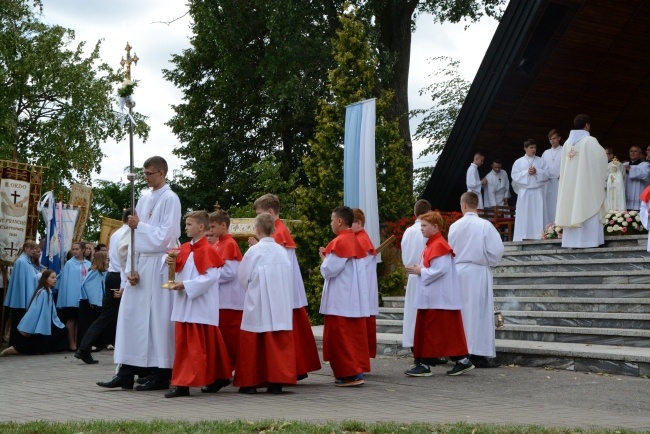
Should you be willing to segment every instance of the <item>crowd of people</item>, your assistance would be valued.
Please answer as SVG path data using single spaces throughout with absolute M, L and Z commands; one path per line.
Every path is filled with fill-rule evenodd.
M 159 156 L 145 161 L 143 174 L 152 193 L 141 198 L 134 210 L 124 210 L 122 227 L 112 234 L 106 252 L 103 247 L 94 252 L 83 243 L 73 243 L 70 256 L 59 274 L 39 266 L 39 245 L 28 240 L 14 266 L 5 305 L 11 308 L 12 325 L 11 344 L 1 355 L 30 354 L 75 350 L 75 357 L 88 364 L 98 363 L 92 354 L 93 347 L 111 341 L 118 370 L 111 380 L 96 383 L 101 387 L 143 391 L 168 389 L 165 398 L 189 396 L 191 387 L 200 387 L 202 393 L 215 393 L 232 382 L 242 394 L 256 393 L 259 387 L 276 395 L 322 366 L 306 309 L 307 299 L 292 236 L 280 218 L 280 202 L 276 195 L 266 194 L 255 201 L 254 237 L 248 239 L 249 248 L 244 255 L 229 231 L 230 218 L 225 211 L 193 211 L 185 215 L 185 232 L 190 241 L 178 246 L 181 223 L 180 198 L 166 185 L 167 162 Z M 444 221 L 424 200 L 416 204 L 417 223 L 404 238 L 404 251 L 410 255 L 405 263 L 409 275 L 407 324 L 404 344 L 412 348 L 416 364 L 406 375 L 430 376 L 430 364 L 448 357 L 457 362 L 448 375 L 459 375 L 474 367 L 470 357 L 483 357 L 482 365 L 488 366 L 495 355 L 490 270 L 500 258 L 504 246 L 494 228 L 477 217 L 478 196 L 467 192 L 460 201 L 465 217 L 450 227 L 450 245 L 439 235 Z M 362 210 L 339 206 L 331 214 L 332 241 L 319 249 L 324 284 L 319 312 L 324 316 L 323 360 L 329 362 L 337 388 L 364 385 L 364 374 L 371 371 L 370 359 L 376 356 L 376 317 L 378 313 L 377 252 L 364 228 L 366 218 Z M 482 237 L 484 244 L 468 243 L 470 233 Z M 115 323 L 114 340 L 103 338 Z M 176 279 L 163 286 L 171 269 Z
M 528 239 L 539 239 L 541 234 L 550 223 L 563 229 L 563 247 L 583 248 L 596 247 L 604 243 L 601 219 L 605 212 L 612 210 L 625 211 L 639 211 L 641 207 L 640 194 L 650 183 L 650 145 L 645 152 L 636 145 L 629 148 L 629 161 L 620 162 L 614 155 L 612 148 L 604 148 L 590 135 L 591 119 L 586 114 L 579 114 L 574 120 L 574 126 L 563 146 L 560 130 L 552 129 L 547 135 L 551 147 L 544 151 L 541 157 L 537 156 L 538 141 L 530 138 L 524 142 L 524 155 L 515 161 L 511 169 L 512 184 L 498 159 L 493 160 L 491 172 L 483 178 L 479 177 L 478 167 L 484 163 L 485 158 L 482 153 L 476 153 L 466 175 L 467 190 L 476 193 L 479 198 L 479 209 L 509 204 L 511 187 L 517 195 L 513 242 Z

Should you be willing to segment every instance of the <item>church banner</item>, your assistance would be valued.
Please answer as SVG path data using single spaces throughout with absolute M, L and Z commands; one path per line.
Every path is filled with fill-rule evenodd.
M 379 246 L 380 242 L 375 155 L 376 100 L 370 99 L 355 103 L 346 107 L 344 142 L 344 205 L 353 208 L 359 208 L 364 212 L 366 221 L 365 229 L 375 247 Z
M 81 184 L 71 184 L 69 203 L 75 207 L 80 207 L 79 215 L 75 227 L 73 239 L 73 242 L 80 241 L 83 237 L 84 230 L 90 213 L 90 209 L 92 201 L 92 188 L 89 186 Z
M 113 233 L 122 227 L 123 223 L 121 220 L 113 219 L 105 216 L 101 216 L 101 226 L 99 239 L 99 243 L 108 245 L 110 237 Z
M 4 265 L 12 265 L 17 258 L 19 251 L 26 239 L 35 239 L 38 226 L 38 220 L 39 216 L 37 208 L 41 190 L 43 167 L 12 161 L 0 160 L 1 179 L 0 184 L 0 263 Z

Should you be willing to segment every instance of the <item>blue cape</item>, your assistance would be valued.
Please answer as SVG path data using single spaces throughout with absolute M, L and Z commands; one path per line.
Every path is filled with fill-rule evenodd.
M 105 280 L 106 272 L 100 272 L 94 269 L 89 271 L 86 277 L 82 282 L 80 300 L 85 300 L 87 299 L 90 304 L 100 307 L 102 306 L 102 300 L 105 295 Z
M 80 261 L 75 258 L 71 258 L 65 265 L 57 280 L 58 295 L 56 308 L 73 307 L 78 307 L 81 293 L 82 274 L 81 269 L 82 261 Z M 88 260 L 83 260 L 83 264 L 86 270 L 86 274 L 90 272 L 91 264 Z
M 58 318 L 51 294 L 43 288 L 41 288 L 32 302 L 23 318 L 20 322 L 17 327 L 19 331 L 31 334 L 51 335 L 51 325 L 53 324 L 59 328 L 64 328 L 63 324 Z
M 31 262 L 27 255 L 23 252 L 15 262 L 13 268 L 9 282 L 7 294 L 5 300 L 4 305 L 11 308 L 15 308 L 26 309 L 36 289 L 38 281 L 38 270 Z

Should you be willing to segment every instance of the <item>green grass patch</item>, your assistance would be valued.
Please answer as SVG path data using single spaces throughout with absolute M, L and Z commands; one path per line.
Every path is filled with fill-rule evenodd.
M 575 434 L 579 433 L 592 434 L 614 433 L 619 434 L 639 432 L 631 430 L 624 430 L 549 428 L 536 426 L 473 424 L 462 423 L 448 424 L 436 424 L 418 423 L 406 424 L 386 422 L 368 423 L 353 421 L 318 423 L 267 420 L 259 421 L 214 421 L 192 422 L 155 420 L 148 422 L 124 421 L 113 422 L 101 421 L 56 423 L 44 421 L 24 423 L 8 422 L 0 423 L 0 432 L 4 434 L 102 434 L 106 433 L 117 434 L 201 434 L 224 433 L 265 434 L 277 433 L 340 434 L 372 433 L 383 434 L 393 433 L 398 434 L 525 434 Z

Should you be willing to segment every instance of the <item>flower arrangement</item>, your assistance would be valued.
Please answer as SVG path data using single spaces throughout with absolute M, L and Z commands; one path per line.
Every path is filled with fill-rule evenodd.
M 637 234 L 647 233 L 641 222 L 641 219 L 638 211 L 618 211 L 612 210 L 606 214 L 602 221 L 606 235 L 614 235 Z
M 549 223 L 546 227 L 545 229 L 540 236 L 541 240 L 556 239 L 561 239 L 562 237 L 562 228 L 558 226 L 555 225 L 555 223 Z
M 126 99 L 131 96 L 134 92 L 135 86 L 136 88 L 138 84 L 138 80 L 125 79 L 120 85 L 117 90 L 118 97 Z

